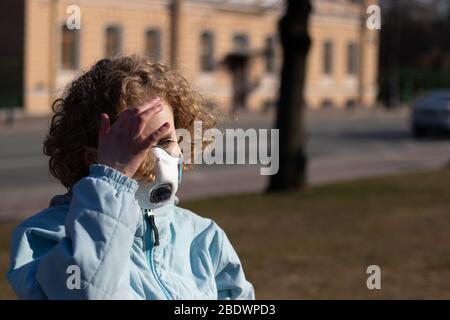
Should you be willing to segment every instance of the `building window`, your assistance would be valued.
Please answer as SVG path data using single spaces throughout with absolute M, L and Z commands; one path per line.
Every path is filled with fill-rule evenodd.
M 356 43 L 352 42 L 350 42 L 347 47 L 347 70 L 348 74 L 354 75 L 357 74 L 358 70 L 358 48 Z
M 274 73 L 275 71 L 275 49 L 276 51 L 275 44 L 275 38 L 272 36 L 270 36 L 266 38 L 266 45 L 265 60 L 266 58 L 265 64 L 266 72 L 269 73 Z
M 160 61 L 161 59 L 161 33 L 159 29 L 150 29 L 146 32 L 145 37 L 145 55 L 151 58 L 155 61 Z
M 109 58 L 117 55 L 121 54 L 122 50 L 122 34 L 121 29 L 117 26 L 110 26 L 106 28 L 106 39 L 105 56 Z
M 61 62 L 61 68 L 71 70 L 79 68 L 79 35 L 80 31 L 77 29 L 69 30 L 65 24 L 62 28 L 62 39 Z
M 213 71 L 214 67 L 214 37 L 212 32 L 209 31 L 205 31 L 201 33 L 200 38 L 201 45 L 200 46 L 200 58 L 201 70 L 207 72 Z
M 234 50 L 238 52 L 244 52 L 248 50 L 249 44 L 249 39 L 247 34 L 235 34 L 233 38 L 233 42 Z
M 325 41 L 324 44 L 323 48 L 324 52 L 323 58 L 324 58 L 323 64 L 324 68 L 324 74 L 329 75 L 331 75 L 333 71 L 333 45 L 331 41 Z

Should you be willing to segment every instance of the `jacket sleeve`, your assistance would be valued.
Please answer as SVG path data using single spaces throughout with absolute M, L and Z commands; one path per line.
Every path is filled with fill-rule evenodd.
M 224 231 L 219 227 L 219 241 L 221 242 L 221 246 L 215 279 L 218 292 L 218 300 L 255 300 L 255 295 L 253 285 L 248 281 L 246 280 L 242 265 L 238 256 Z
M 20 299 L 134 299 L 130 284 L 130 253 L 140 215 L 139 207 L 134 196 L 137 186 L 136 181 L 107 166 L 99 165 L 90 165 L 90 175 L 80 180 L 73 188 L 73 194 L 65 222 L 65 237 L 50 246 L 47 239 L 36 237 L 40 230 L 23 227 L 17 229 L 13 237 L 13 246 L 11 256 L 11 268 L 7 278 Z M 29 236 L 34 233 L 34 237 Z

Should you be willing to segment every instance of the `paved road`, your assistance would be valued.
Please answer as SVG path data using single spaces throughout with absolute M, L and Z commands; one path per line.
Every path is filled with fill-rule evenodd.
M 450 160 L 450 139 L 436 138 L 416 140 L 411 137 L 408 124 L 408 113 L 404 110 L 389 112 L 378 110 L 362 110 L 353 112 L 332 110 L 307 112 L 308 150 L 309 159 L 308 176 L 310 184 L 316 184 L 376 175 L 426 170 L 446 166 Z M 48 119 L 22 119 L 12 127 L 0 126 L 0 219 L 6 220 L 22 218 L 33 213 L 46 206 L 52 194 L 64 192 L 64 189 L 53 180 L 48 173 L 46 158 L 42 154 L 42 144 L 48 124 Z M 185 199 L 251 191 L 262 191 L 267 183 L 267 176 L 261 176 L 259 165 L 197 165 L 193 172 L 185 174 L 183 183 L 179 195 L 181 200 Z M 273 115 L 242 114 L 234 121 L 225 122 L 224 126 L 228 128 L 271 128 Z

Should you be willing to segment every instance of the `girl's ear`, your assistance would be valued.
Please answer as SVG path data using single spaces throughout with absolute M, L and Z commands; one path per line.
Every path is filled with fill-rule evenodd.
M 89 146 L 85 146 L 84 148 L 84 152 L 83 159 L 86 166 L 89 166 L 97 162 L 97 152 L 96 148 Z

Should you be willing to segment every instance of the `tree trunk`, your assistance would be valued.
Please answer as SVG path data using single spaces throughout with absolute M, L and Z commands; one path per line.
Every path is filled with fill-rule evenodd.
M 283 48 L 283 66 L 281 74 L 280 94 L 278 104 L 278 113 L 275 127 L 280 130 L 279 156 L 280 157 L 278 174 L 273 175 L 270 180 L 268 191 L 283 191 L 300 189 L 306 184 L 306 165 L 307 161 L 305 149 L 306 145 L 304 119 L 305 102 L 303 92 L 305 83 L 306 59 L 311 42 L 308 32 L 308 20 L 311 10 L 311 4 L 309 0 L 287 0 L 287 7 L 285 16 L 280 21 L 278 27 Z
M 279 172 L 272 176 L 269 184 L 268 191 L 283 191 L 300 189 L 306 184 L 306 169 L 307 159 L 305 151 L 306 143 L 304 121 L 304 111 L 305 107 L 304 94 L 304 89 L 306 65 L 306 60 L 310 45 L 310 38 L 308 34 L 308 19 L 312 8 L 309 0 L 287 0 L 287 8 L 285 16 L 279 21 L 279 32 L 283 49 L 283 60 L 276 126 L 279 131 L 280 142 L 279 147 Z
M 180 38 L 179 35 L 180 29 L 179 31 L 180 26 L 181 12 L 181 0 L 173 0 L 170 4 L 170 26 L 171 24 L 170 31 L 171 35 L 170 36 L 170 61 L 172 69 L 177 69 L 178 65 L 179 43 Z

